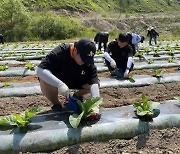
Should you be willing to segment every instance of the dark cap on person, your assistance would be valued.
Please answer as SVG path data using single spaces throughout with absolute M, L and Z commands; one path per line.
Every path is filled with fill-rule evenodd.
M 85 64 L 90 64 L 94 63 L 94 56 L 96 51 L 96 47 L 94 42 L 87 38 L 84 38 L 75 43 L 75 47 L 76 47 L 78 53 L 79 53 L 82 60 Z

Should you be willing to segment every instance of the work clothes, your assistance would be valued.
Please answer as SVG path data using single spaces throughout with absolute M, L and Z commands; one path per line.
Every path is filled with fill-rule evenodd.
M 78 65 L 75 61 L 71 56 L 70 51 L 70 47 L 73 45 L 71 44 L 63 44 L 59 45 L 50 52 L 42 61 L 39 65 L 40 68 L 46 69 L 50 70 L 52 74 L 62 81 L 71 89 L 81 89 L 83 85 L 88 83 L 90 85 L 98 83 L 97 70 L 97 69 L 93 62 L 93 64 L 88 64 Z
M 133 50 L 131 46 L 129 45 L 126 46 L 122 48 L 120 48 L 117 41 L 112 41 L 112 43 L 111 41 L 105 51 L 106 52 L 108 52 L 113 60 L 116 62 L 116 67 L 122 70 L 123 74 L 127 68 L 127 66 L 128 59 L 129 57 L 133 57 Z M 109 71 L 113 71 L 115 69 L 110 66 L 110 62 L 106 59 L 105 61 L 109 69 Z M 129 69 L 131 70 L 133 66 L 132 64 L 131 68 L 128 68 Z
M 0 43 L 4 44 L 4 39 L 2 34 L 0 34 Z
M 147 36 L 149 36 L 149 45 L 152 45 L 152 39 L 154 39 L 155 46 L 157 43 L 157 36 L 159 36 L 159 34 L 153 29 L 149 29 L 151 30 L 148 30 Z
M 104 52 L 107 46 L 109 36 L 108 32 L 98 32 L 95 37 L 94 40 L 94 42 L 98 43 L 98 50 L 102 51 L 101 50 L 102 46 L 102 42 L 104 47 Z

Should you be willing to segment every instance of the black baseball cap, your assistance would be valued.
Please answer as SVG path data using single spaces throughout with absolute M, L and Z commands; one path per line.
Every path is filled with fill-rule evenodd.
M 78 53 L 79 53 L 82 60 L 85 64 L 90 64 L 94 63 L 94 56 L 96 51 L 96 47 L 94 42 L 87 38 L 84 38 L 75 43 L 75 47 L 76 47 Z

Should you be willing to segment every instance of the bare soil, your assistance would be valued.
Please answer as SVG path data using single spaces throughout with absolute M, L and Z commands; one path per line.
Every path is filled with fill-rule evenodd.
M 70 146 L 65 147 L 55 151 L 45 152 L 46 153 L 52 153 L 56 154 L 60 153 L 64 154 L 66 153 L 75 154 L 79 153 L 80 154 L 92 153 L 97 154 L 101 153 L 104 154 L 112 154 L 110 153 L 119 154 L 152 154 L 156 153 L 167 154 L 176 154 L 180 153 L 180 128 L 169 128 L 162 130 L 152 130 L 147 134 L 143 134 L 135 137 L 128 140 L 120 139 L 114 139 L 106 141 L 96 141 L 78 144 Z M 149 100 L 161 102 L 162 101 L 174 99 L 175 96 L 180 96 L 180 82 L 172 82 L 174 83 L 159 84 L 155 84 L 147 86 L 140 87 L 126 88 L 118 87 L 104 88 L 100 90 L 102 96 L 104 101 L 101 107 L 110 108 L 118 107 L 127 105 L 132 104 L 136 101 L 140 101 L 142 92 L 144 93 Z M 36 96 L 18 97 L 12 97 L 0 98 L 0 117 L 10 114 L 14 113 L 18 113 L 23 111 L 34 106 L 43 106 L 46 110 L 50 110 L 51 104 L 44 96 L 40 95 L 34 95 Z M 37 77 L 24 77 L 22 78 L 15 78 L 12 80 L 16 81 L 28 81 L 28 82 L 32 81 L 38 82 Z M 8 77 L 7 80 L 1 78 L 0 77 L 0 81 L 3 82 L 10 80 Z M 60 96 L 59 98 L 62 103 L 64 102 L 64 98 Z M 104 74 L 100 74 L 100 76 L 107 76 L 110 74 L 106 73 Z M 85 96 L 89 98 L 89 95 Z

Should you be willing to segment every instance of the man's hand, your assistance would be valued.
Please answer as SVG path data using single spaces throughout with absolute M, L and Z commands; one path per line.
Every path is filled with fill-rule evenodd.
M 95 107 L 91 110 L 93 110 L 93 112 L 88 118 L 88 120 L 92 121 L 97 120 L 99 120 L 101 116 L 101 114 L 99 112 L 99 107 L 95 106 L 97 107 Z
M 126 69 L 125 73 L 124 74 L 124 78 L 128 78 L 129 76 L 129 69 Z
M 58 90 L 59 94 L 60 94 L 64 96 L 69 97 L 69 93 L 70 93 L 68 86 L 64 83 L 62 83 L 58 85 Z
M 112 59 L 110 63 L 110 65 L 112 68 L 116 68 L 116 62 Z

